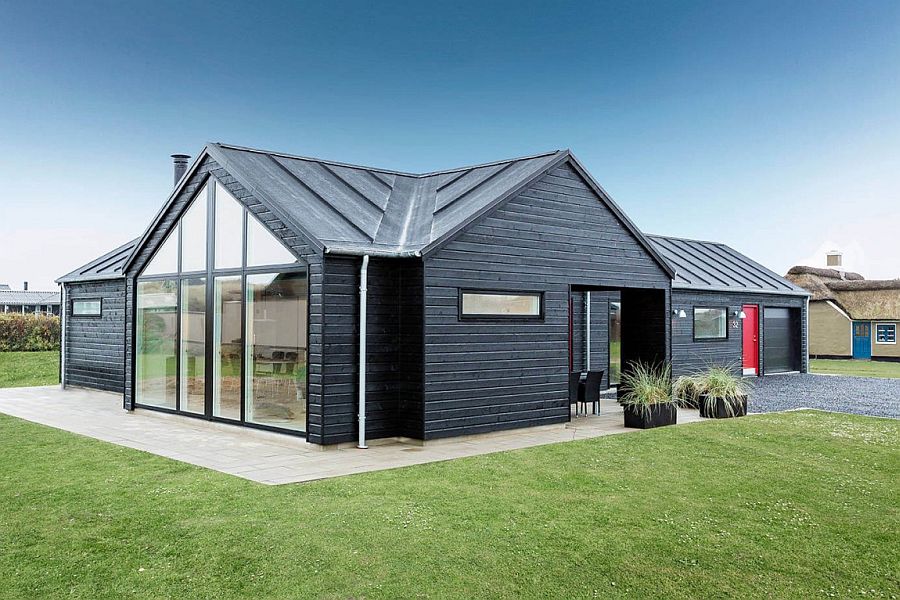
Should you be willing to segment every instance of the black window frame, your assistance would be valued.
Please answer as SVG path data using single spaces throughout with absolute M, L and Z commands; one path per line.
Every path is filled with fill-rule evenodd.
M 103 297 L 98 298 L 75 298 L 71 299 L 70 316 L 81 318 L 98 318 L 102 317 L 103 307 Z M 95 301 L 99 302 L 100 308 L 96 314 L 80 314 L 75 312 L 75 304 L 78 302 L 92 302 Z
M 306 421 L 302 430 L 246 421 L 245 372 L 244 358 L 246 326 L 246 298 L 242 298 L 241 321 L 242 349 L 240 385 L 240 415 L 238 419 L 214 415 L 211 411 L 213 382 L 212 374 L 213 370 L 212 361 L 207 361 L 204 414 L 185 411 L 181 405 L 181 320 L 182 282 L 188 279 L 206 277 L 207 325 L 205 338 L 207 358 L 214 344 L 212 320 L 214 313 L 214 287 L 216 278 L 226 276 L 240 276 L 243 297 L 246 293 L 247 277 L 256 274 L 289 273 L 302 272 L 306 274 L 307 286 L 306 348 L 309 352 L 312 291 L 310 283 L 310 264 L 305 257 L 299 256 L 291 263 L 247 267 L 247 236 L 248 220 L 255 217 L 271 234 L 276 235 L 253 212 L 248 206 L 234 196 L 225 184 L 214 175 L 207 174 L 200 181 L 194 194 L 178 212 L 173 226 L 133 279 L 132 299 L 134 308 L 131 317 L 133 335 L 131 341 L 132 356 L 130 364 L 132 383 L 131 393 L 134 407 L 198 419 L 306 438 L 310 427 L 309 399 L 310 379 L 307 372 L 304 392 L 307 404 Z M 176 307 L 176 336 L 175 341 L 176 371 L 175 408 L 138 403 L 136 398 L 137 344 L 137 308 L 138 284 L 143 281 L 175 281 Z M 230 194 L 242 209 L 241 228 L 241 266 L 215 268 L 215 228 L 216 182 Z M 182 232 L 181 221 L 191 204 L 199 198 L 205 188 L 207 205 L 206 269 L 199 271 L 182 271 Z M 177 268 L 175 272 L 144 275 L 143 272 L 171 234 L 177 237 Z M 294 250 L 285 245 L 292 255 Z
M 729 308 L 724 306 L 692 306 L 692 337 L 694 342 L 721 342 L 728 341 L 729 337 Z M 696 332 L 696 316 L 697 310 L 720 310 L 724 312 L 725 318 L 725 333 L 724 337 L 697 337 Z
M 513 290 L 484 289 L 470 288 L 458 288 L 458 321 L 467 321 L 538 322 L 545 321 L 545 292 L 536 290 L 523 290 L 519 289 Z M 537 296 L 539 300 L 539 311 L 537 315 L 493 314 L 467 314 L 463 312 L 463 298 L 464 294 Z

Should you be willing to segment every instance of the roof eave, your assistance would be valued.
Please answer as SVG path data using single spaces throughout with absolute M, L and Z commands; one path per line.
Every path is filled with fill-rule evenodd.
M 415 257 L 417 258 L 422 256 L 422 250 L 396 250 L 369 248 L 331 246 L 327 246 L 324 251 L 327 255 L 346 256 L 365 256 L 391 258 L 408 258 Z
M 672 286 L 672 290 L 679 290 L 703 292 L 726 293 L 742 293 L 757 294 L 780 295 L 803 297 L 810 297 L 809 292 L 796 290 L 782 290 L 754 288 L 715 286 L 702 286 L 673 281 Z
M 92 276 L 83 276 L 75 277 L 63 276 L 53 281 L 58 284 L 75 283 L 83 283 L 95 281 L 104 281 L 125 278 L 125 274 L 111 274 Z

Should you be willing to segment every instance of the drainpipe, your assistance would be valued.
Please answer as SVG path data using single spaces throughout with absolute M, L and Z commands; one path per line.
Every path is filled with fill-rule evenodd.
M 66 293 L 66 288 L 65 284 L 60 284 L 61 293 L 60 296 L 60 342 L 61 346 L 60 351 L 60 384 L 62 389 L 65 389 L 66 383 L 66 344 L 67 336 L 66 334 L 67 320 L 65 313 L 67 304 Z
M 586 310 L 586 349 L 585 353 L 586 361 L 586 370 L 590 372 L 591 344 L 591 292 L 587 291 L 585 294 Z
M 805 362 L 801 367 L 803 372 L 809 372 L 809 298 L 808 294 L 805 299 L 805 303 L 804 320 L 803 324 L 804 330 L 802 334 L 806 342 L 806 351 L 804 354 Z M 851 338 L 851 353 L 852 351 L 852 336 Z M 852 335 L 852 323 L 851 325 L 851 337 Z
M 367 318 L 367 272 L 369 260 L 369 254 L 362 256 L 362 263 L 360 273 L 359 302 L 359 372 L 358 427 L 359 435 L 357 448 L 366 449 L 366 348 Z

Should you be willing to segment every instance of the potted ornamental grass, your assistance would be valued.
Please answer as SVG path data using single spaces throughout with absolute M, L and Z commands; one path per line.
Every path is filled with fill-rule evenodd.
M 676 424 L 677 408 L 671 392 L 671 375 L 669 366 L 655 366 L 637 362 L 629 369 L 622 372 L 620 385 L 623 391 L 619 399 L 624 411 L 624 427 L 644 429 Z
M 674 399 L 679 407 L 696 409 L 699 408 L 699 398 L 703 391 L 704 382 L 702 376 L 698 375 L 684 375 L 679 377 L 673 382 L 672 389 L 672 394 Z
M 727 418 L 747 415 L 747 404 L 750 387 L 743 379 L 735 374 L 734 369 L 727 366 L 713 366 L 700 376 L 702 383 L 702 390 L 699 395 L 699 402 L 700 416 L 707 418 Z

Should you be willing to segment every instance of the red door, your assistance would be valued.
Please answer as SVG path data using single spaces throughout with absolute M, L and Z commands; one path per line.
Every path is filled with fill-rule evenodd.
M 759 375 L 759 332 L 758 309 L 758 305 L 743 305 L 742 310 L 746 317 L 742 321 L 742 352 L 743 358 L 742 363 L 744 375 Z

